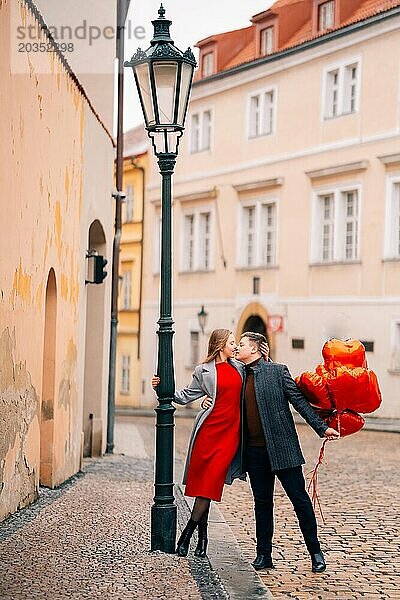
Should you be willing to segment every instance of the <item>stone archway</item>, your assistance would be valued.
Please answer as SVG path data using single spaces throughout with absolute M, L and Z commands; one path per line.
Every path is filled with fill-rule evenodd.
M 54 433 L 55 379 L 56 357 L 57 304 L 57 289 L 55 271 L 51 268 L 48 275 L 45 300 L 45 316 L 43 358 L 41 410 L 40 427 L 40 484 L 49 487 L 53 487 Z
M 273 361 L 274 360 L 275 350 L 275 334 L 268 334 L 267 328 L 268 318 L 268 312 L 263 305 L 257 302 L 252 302 L 243 311 L 238 322 L 236 333 L 238 340 L 244 331 L 254 331 L 258 333 L 261 333 L 266 336 L 270 349 L 270 355 Z

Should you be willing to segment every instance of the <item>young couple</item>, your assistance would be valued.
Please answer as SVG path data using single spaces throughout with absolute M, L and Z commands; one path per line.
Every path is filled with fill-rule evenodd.
M 244 479 L 246 471 L 249 476 L 254 499 L 256 528 L 257 555 L 252 564 L 255 569 L 273 568 L 272 555 L 273 520 L 273 499 L 275 476 L 279 479 L 294 508 L 309 553 L 313 572 L 323 572 L 326 566 L 317 535 L 317 526 L 313 507 L 305 488 L 305 482 L 301 466 L 305 461 L 303 457 L 289 404 L 293 406 L 321 438 L 336 439 L 340 434 L 326 425 L 314 411 L 297 387 L 286 366 L 268 361 L 268 345 L 264 335 L 251 332 L 243 333 L 237 347 L 233 333 L 225 328 L 212 331 L 208 345 L 208 354 L 204 362 L 196 367 L 190 385 L 175 393 L 174 402 L 184 405 L 206 396 L 195 422 L 189 444 L 184 477 L 185 495 L 195 498 L 190 520 L 179 538 L 176 551 L 179 556 L 187 555 L 192 534 L 198 528 L 198 543 L 194 555 L 206 557 L 208 516 L 211 500 L 220 501 L 224 483 L 232 483 L 234 478 Z M 160 378 L 154 376 L 152 380 L 153 389 L 157 387 Z

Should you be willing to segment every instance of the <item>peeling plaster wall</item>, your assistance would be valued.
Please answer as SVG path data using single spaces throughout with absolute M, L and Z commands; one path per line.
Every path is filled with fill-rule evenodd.
M 110 194 L 113 184 L 113 150 L 111 141 L 54 53 L 26 53 L 27 75 L 11 74 L 10 45 L 10 1 L 0 0 L 0 38 L 3 44 L 0 59 L 0 104 L 2 108 L 0 146 L 0 481 L 0 520 L 37 498 L 40 473 L 40 438 L 45 308 L 47 279 L 50 268 L 54 268 L 57 288 L 57 312 L 54 417 L 54 437 L 51 487 L 56 486 L 79 470 L 81 457 L 82 405 L 85 316 L 81 311 L 85 301 L 85 258 L 88 211 L 84 204 L 83 190 L 89 175 L 93 177 L 95 163 L 100 172 L 99 180 L 92 182 L 92 211 L 98 218 L 110 221 L 105 225 L 108 237 L 112 229 L 112 205 Z M 36 24 L 33 15 L 20 3 L 20 21 L 26 26 Z M 105 297 L 108 305 L 110 286 L 108 281 Z

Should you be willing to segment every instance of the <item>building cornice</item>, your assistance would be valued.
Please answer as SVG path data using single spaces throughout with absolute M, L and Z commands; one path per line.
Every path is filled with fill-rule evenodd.
M 182 203 L 184 202 L 200 200 L 212 199 L 216 199 L 218 195 L 218 190 L 216 186 L 210 189 L 197 192 L 189 193 L 191 194 L 186 194 L 174 195 L 174 200 Z
M 260 180 L 258 181 L 245 183 L 243 184 L 233 185 L 234 189 L 238 192 L 243 192 L 256 190 L 261 189 L 271 188 L 275 187 L 282 186 L 284 182 L 284 177 L 278 177 L 276 178 L 272 178 L 264 180 Z
M 393 153 L 395 154 L 390 154 L 378 156 L 377 158 L 385 165 L 390 165 L 399 164 L 400 162 L 400 153 Z
M 352 162 L 314 170 L 304 172 L 311 179 L 315 179 L 337 175 L 345 174 L 351 172 L 361 171 L 367 169 L 369 165 L 369 160 L 361 160 L 363 161 Z

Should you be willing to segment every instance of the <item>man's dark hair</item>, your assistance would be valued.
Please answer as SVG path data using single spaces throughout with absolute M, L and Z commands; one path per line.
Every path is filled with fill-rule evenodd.
M 266 337 L 262 334 L 254 332 L 246 332 L 242 333 L 241 338 L 246 337 L 250 340 L 256 345 L 259 352 L 264 355 L 268 353 L 269 349 L 268 343 Z

